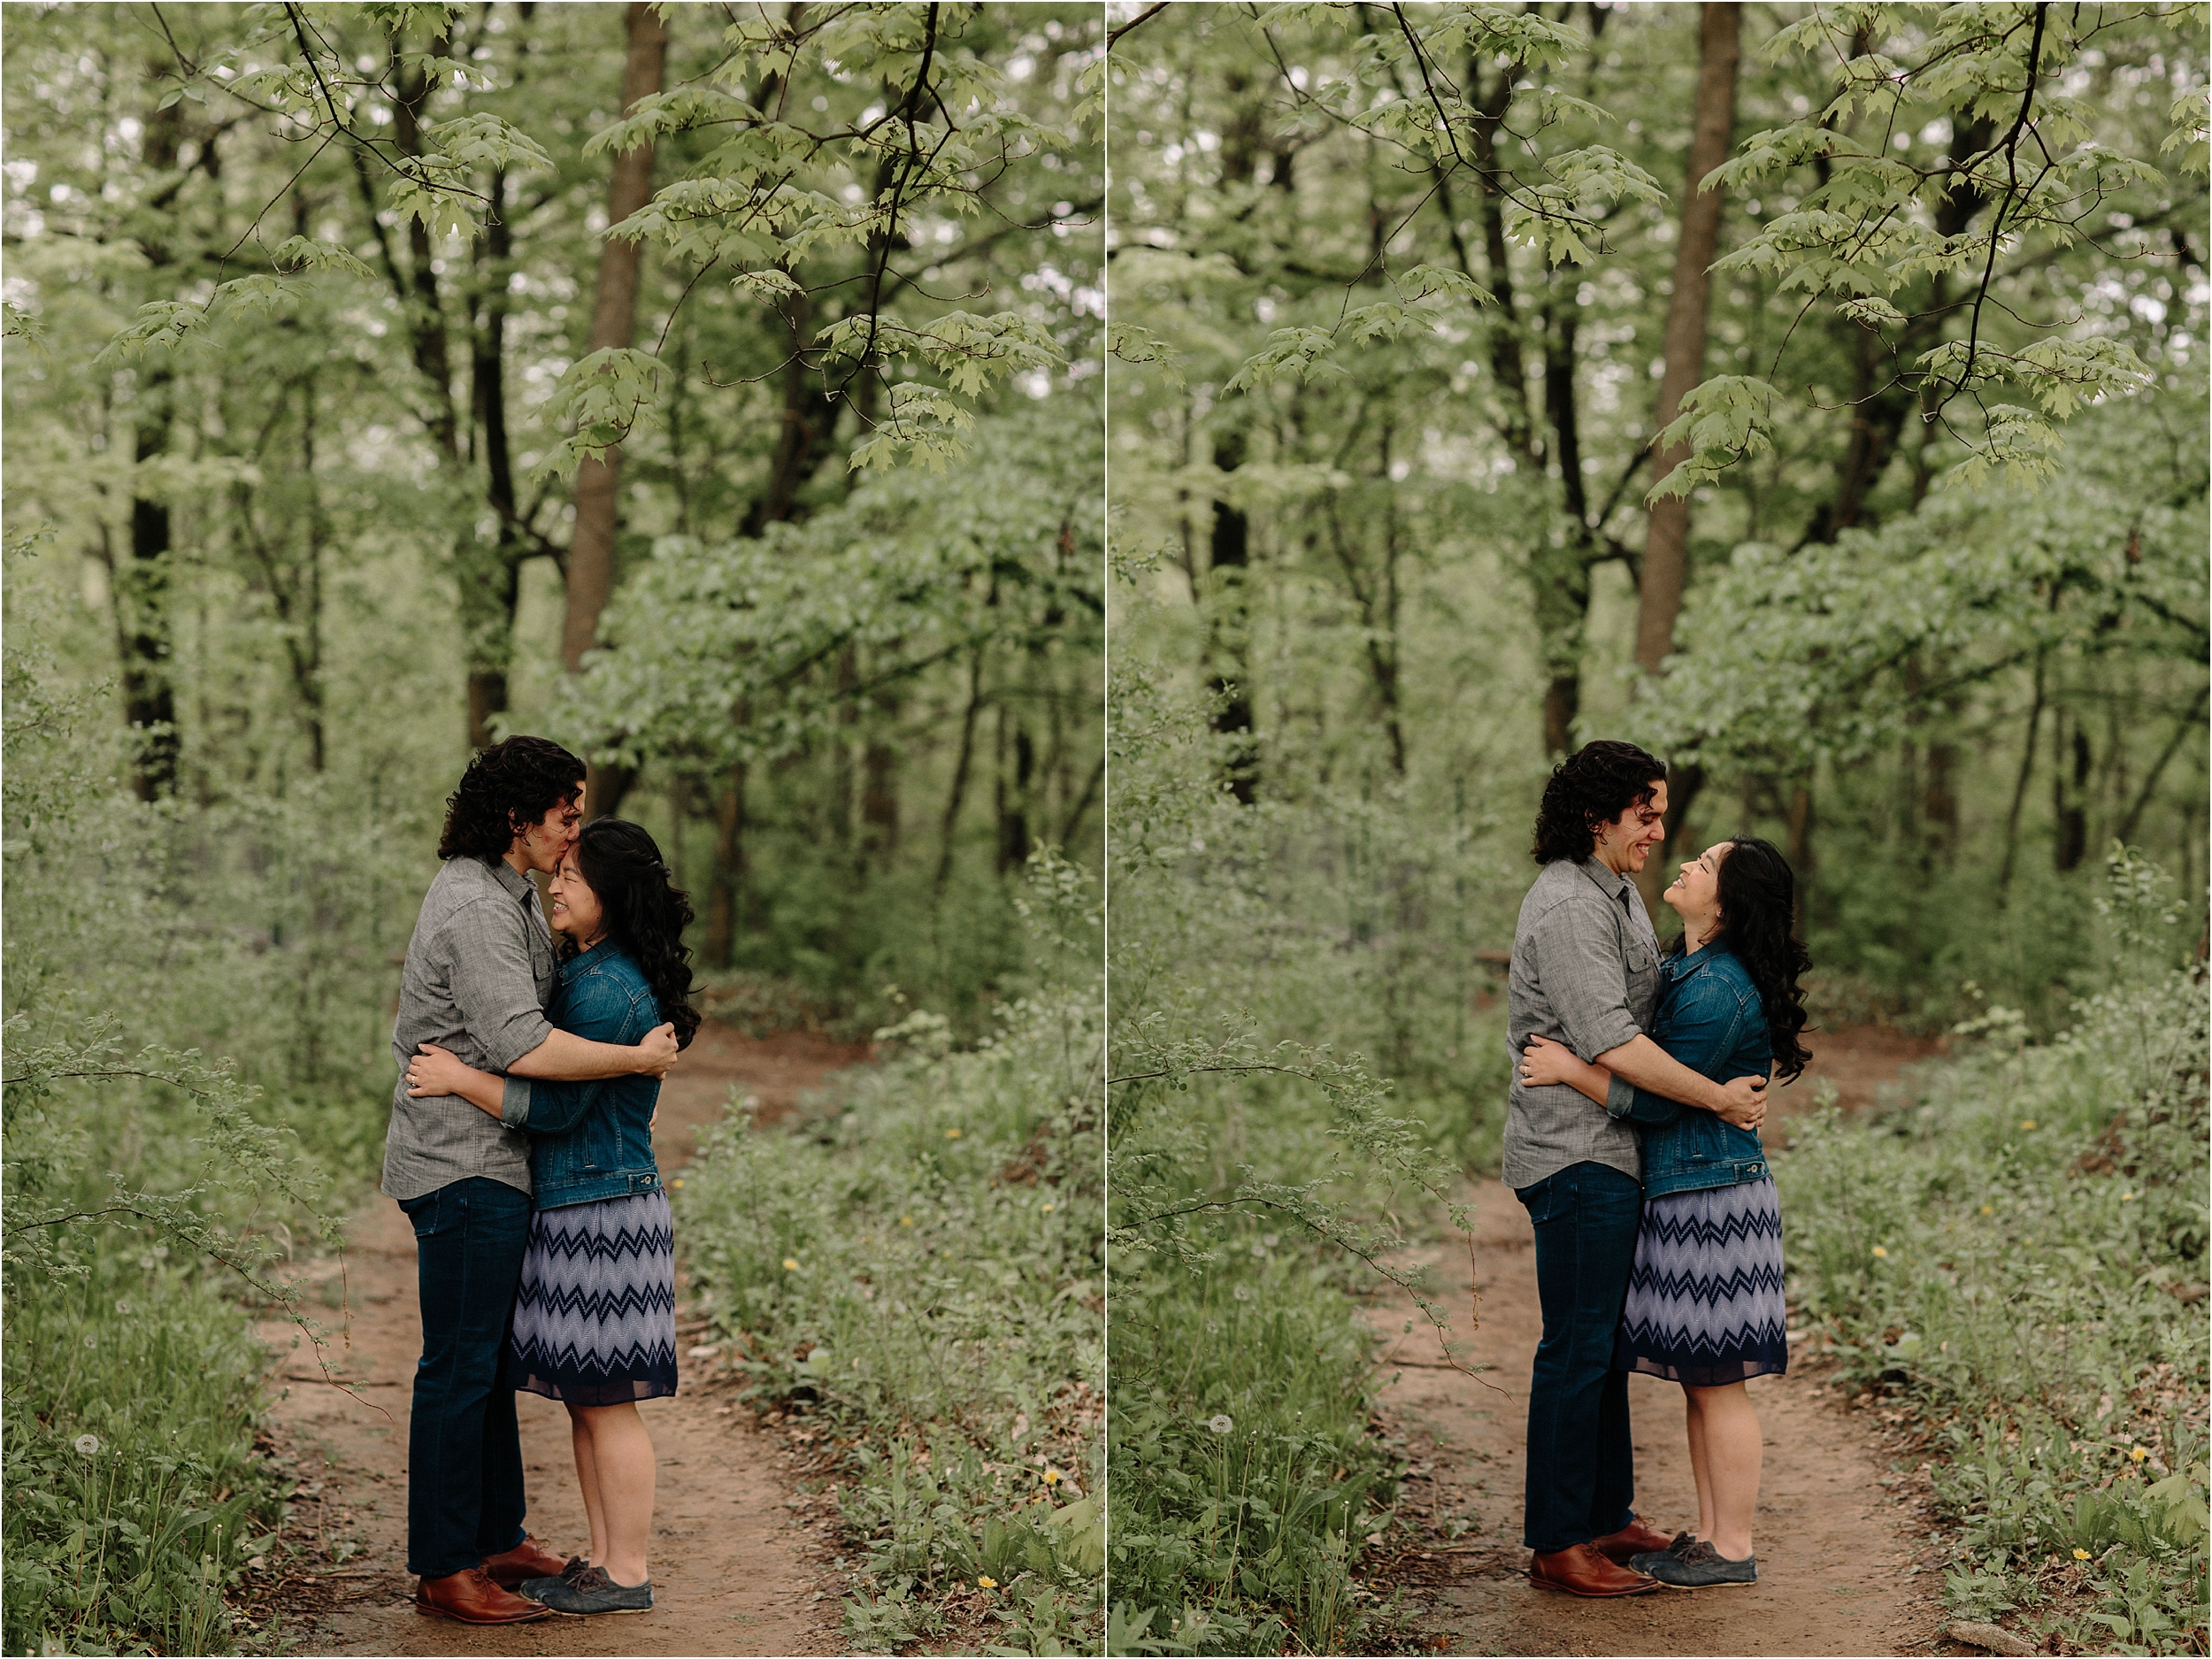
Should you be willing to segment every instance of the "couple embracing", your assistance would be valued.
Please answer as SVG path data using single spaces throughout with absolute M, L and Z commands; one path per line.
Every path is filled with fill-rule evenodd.
M 419 1576 L 418 1609 L 479 1624 L 651 1609 L 647 1554 L 656 1478 L 653 1449 L 635 1402 L 676 1392 L 672 1226 L 650 1139 L 660 1081 L 698 1026 L 682 933 L 692 914 L 646 831 L 611 818 L 584 823 L 585 763 L 552 741 L 519 735 L 478 754 L 449 801 L 438 852 L 443 865 L 427 889 L 407 953 L 393 1041 L 399 1071 L 380 1187 L 405 1212 L 416 1235 L 424 1348 L 414 1380 L 409 1448 L 408 1571 Z M 565 1403 L 590 1537 L 589 1554 L 562 1559 L 529 1535 L 515 1397 L 523 1388 Z M 549 876 L 549 929 L 531 875 Z
M 1531 1215 L 1543 1329 L 1530 1387 L 1525 1534 L 1536 1584 L 1584 1596 L 1605 1597 L 1756 1582 L 1753 1531 L 1763 1446 L 1745 1380 L 1786 1370 L 1781 1221 L 1774 1183 L 1758 1135 L 1770 1069 L 1788 1081 L 1808 1063 L 1799 976 L 1809 961 L 1793 934 L 1793 872 L 1772 845 L 1749 836 L 1721 841 L 1687 862 L 1663 896 L 1684 923 L 1680 939 L 1663 951 L 1632 879 L 1665 837 L 1666 766 L 1631 743 L 1594 741 L 1555 769 L 1541 798 L 1532 851 L 1543 869 L 1521 906 L 1511 960 L 1508 1018 L 1515 1064 L 1504 1141 L 1503 1175 Z M 1627 1374 L 1633 1370 L 1681 1384 L 1699 1523 L 1668 1538 L 1636 1515 Z

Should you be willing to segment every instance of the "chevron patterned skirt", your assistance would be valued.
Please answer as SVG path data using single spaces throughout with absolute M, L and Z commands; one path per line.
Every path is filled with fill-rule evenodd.
M 1650 1198 L 1645 1202 L 1614 1361 L 1615 1370 L 1640 1371 L 1694 1386 L 1718 1386 L 1786 1371 L 1787 1356 L 1781 1225 L 1776 1187 L 1770 1174 L 1757 1180 Z
M 604 1406 L 672 1394 L 677 1391 L 672 1223 L 666 1193 L 656 1191 L 537 1211 L 534 1215 L 512 1317 L 510 1368 L 516 1387 L 577 1405 Z

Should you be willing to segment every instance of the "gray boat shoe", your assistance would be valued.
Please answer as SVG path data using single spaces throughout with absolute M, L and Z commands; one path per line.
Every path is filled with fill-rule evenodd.
M 542 1590 L 556 1585 L 572 1583 L 590 1564 L 580 1555 L 571 1555 L 557 1576 L 536 1578 L 526 1580 L 516 1586 L 516 1593 L 534 1601 L 543 1602 Z
M 615 1583 L 600 1566 L 588 1566 L 570 1581 L 550 1580 L 535 1598 L 557 1613 L 577 1616 L 649 1612 L 654 1605 L 650 1580 L 634 1587 Z
M 1693 1588 L 1751 1585 L 1757 1581 L 1755 1555 L 1736 1561 L 1719 1555 L 1709 1540 L 1698 1540 L 1686 1547 L 1679 1555 L 1657 1556 L 1645 1571 L 1661 1582 L 1676 1587 Z
M 1690 1531 L 1685 1530 L 1678 1532 L 1663 1550 L 1640 1553 L 1632 1558 L 1628 1563 L 1632 1570 L 1649 1574 L 1652 1563 L 1675 1558 L 1694 1543 L 1699 1541 Z

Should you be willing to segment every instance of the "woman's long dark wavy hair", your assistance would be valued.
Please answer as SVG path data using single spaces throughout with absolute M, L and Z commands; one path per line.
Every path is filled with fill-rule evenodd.
M 674 1024 L 680 1048 L 689 1046 L 702 1016 L 687 1002 L 694 989 L 684 933 L 695 916 L 686 894 L 674 887 L 657 845 L 648 832 L 634 822 L 602 818 L 584 825 L 574 849 L 582 877 L 601 904 L 603 937 L 628 955 L 643 972 L 664 1019 Z
M 1720 929 L 1708 942 L 1722 942 L 1746 967 L 1761 997 L 1779 1081 L 1787 1084 L 1801 1073 L 1812 1056 L 1799 1040 L 1808 1022 L 1800 976 L 1811 966 L 1809 951 L 1792 932 L 1795 901 L 1793 872 L 1779 850 L 1762 838 L 1731 837 L 1728 854 L 1721 862 L 1716 884 Z

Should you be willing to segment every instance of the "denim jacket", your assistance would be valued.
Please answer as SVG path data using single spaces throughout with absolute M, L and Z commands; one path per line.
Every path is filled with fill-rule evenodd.
M 531 1166 L 537 1209 L 547 1210 L 656 1190 L 661 1186 L 649 1128 L 661 1085 L 655 1078 L 635 1074 L 588 1081 L 532 1081 L 519 1118 L 512 1090 L 502 1119 L 532 1136 Z M 601 944 L 563 963 L 549 1016 L 554 1025 L 583 1039 L 633 1046 L 663 1019 L 653 994 L 637 964 L 611 944 Z
M 1769 1072 L 1773 1055 L 1763 1003 L 1748 971 L 1724 945 L 1717 944 L 1696 952 L 1663 957 L 1660 1002 L 1650 1035 L 1671 1057 L 1716 1082 Z M 1690 1106 L 1639 1087 L 1623 1113 L 1641 1129 L 1643 1179 L 1646 1198 L 1754 1181 L 1770 1172 L 1762 1145 L 1755 1132 L 1736 1127 L 1709 1110 Z

